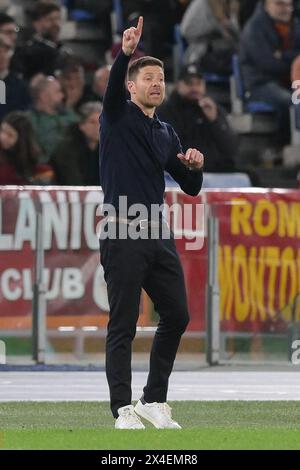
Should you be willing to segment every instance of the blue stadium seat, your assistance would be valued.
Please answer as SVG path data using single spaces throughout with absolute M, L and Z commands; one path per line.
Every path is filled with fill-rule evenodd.
M 291 146 L 296 147 L 297 147 L 297 151 L 299 154 L 300 138 L 300 104 L 297 105 L 295 104 L 291 106 L 290 111 L 291 134 Z
M 180 187 L 176 181 L 167 173 L 165 173 L 165 183 L 166 187 L 173 188 L 180 188 Z
M 214 73 L 204 73 L 203 76 L 206 82 L 209 83 L 214 84 L 212 83 L 219 84 L 228 84 L 229 86 L 230 77 L 225 75 L 221 75 Z
M 184 62 L 184 55 L 187 48 L 187 43 L 183 36 L 182 35 L 180 29 L 180 24 L 175 24 L 174 27 L 174 41 L 175 45 L 178 49 L 178 50 L 179 67 L 182 67 Z
M 299 130 L 300 132 L 300 104 L 296 105 L 294 105 L 295 117 L 295 126 L 298 132 Z
M 227 188 L 237 188 L 252 187 L 251 181 L 249 177 L 246 173 L 203 173 L 203 188 L 207 189 L 210 188 L 218 188 L 222 189 Z
M 78 9 L 72 9 L 74 10 L 70 10 L 69 15 L 70 15 L 70 19 L 77 22 L 94 20 L 96 18 L 94 14 L 86 10 Z
M 84 9 L 78 9 L 74 8 L 74 1 L 72 0 L 61 0 L 62 5 L 66 7 L 68 9 L 69 13 L 69 18 L 72 20 L 77 22 L 94 20 L 96 16 L 92 13 Z
M 237 188 L 252 187 L 251 181 L 249 177 L 246 173 L 237 173 L 203 173 L 203 188 Z M 166 187 L 173 188 L 179 188 L 179 184 L 175 182 L 171 176 L 165 173 L 165 181 Z
M 173 59 L 173 80 L 177 82 L 178 76 L 179 78 L 180 71 L 184 63 L 184 57 L 185 51 L 187 47 L 187 44 L 180 31 L 180 25 L 175 23 L 174 28 L 174 36 Z
M 122 4 L 121 0 L 113 0 L 113 10 L 115 14 L 116 20 L 116 33 L 121 34 L 124 30 L 124 22 L 123 15 Z
M 237 96 L 241 101 L 244 107 L 244 111 L 252 114 L 261 113 L 274 113 L 275 111 L 274 107 L 267 103 L 260 101 L 248 101 L 246 97 L 246 93 L 244 87 L 243 78 L 238 55 L 235 54 L 232 59 L 233 76 L 234 78 Z

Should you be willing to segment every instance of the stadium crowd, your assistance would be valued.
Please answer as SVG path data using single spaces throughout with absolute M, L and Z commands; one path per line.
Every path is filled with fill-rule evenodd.
M 286 170 L 285 149 L 293 145 L 291 132 L 292 82 L 300 79 L 300 0 L 293 0 L 79 0 L 0 0 L 0 80 L 4 81 L 6 89 L 6 104 L 0 105 L 0 184 L 101 185 L 98 174 L 99 120 L 101 105 L 110 73 L 110 66 L 120 47 L 120 35 L 125 28 L 135 24 L 140 15 L 144 16 L 144 33 L 137 55 L 152 55 L 165 61 L 168 98 L 158 111 L 159 118 L 170 122 L 178 134 L 184 148 L 199 148 L 206 156 L 205 171 L 211 173 L 246 171 L 254 184 L 269 184 L 257 177 L 257 167 L 274 167 L 278 172 Z M 272 119 L 276 123 L 273 132 L 244 132 L 236 128 L 231 117 L 234 113 L 230 80 L 233 74 L 235 79 L 242 105 L 241 115 L 251 108 L 252 118 Z M 296 175 L 300 167 L 300 147 L 291 167 L 292 175 L 291 186 L 297 184 Z M 94 40 L 83 34 L 83 30 L 99 32 Z M 295 105 L 294 110 L 300 134 L 299 105 Z M 86 47 L 94 49 L 96 60 L 84 52 Z M 254 150 L 255 156 L 245 150 L 245 145 Z

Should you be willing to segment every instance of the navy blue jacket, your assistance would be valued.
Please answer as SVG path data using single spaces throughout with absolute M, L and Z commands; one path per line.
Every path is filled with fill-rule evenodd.
M 135 204 L 144 204 L 150 212 L 152 203 L 162 205 L 165 188 L 164 171 L 165 169 L 179 184 L 183 191 L 190 195 L 195 196 L 199 193 L 202 183 L 202 171 L 191 171 L 183 165 L 176 155 L 182 152 L 180 141 L 172 127 L 168 124 L 160 121 L 156 115 L 152 119 L 145 115 L 140 108 L 131 101 L 127 100 L 125 81 L 128 64 L 130 58 L 121 51 L 118 55 L 112 67 L 109 81 L 103 103 L 103 110 L 100 120 L 101 127 L 100 144 L 100 178 L 104 194 L 104 203 L 112 204 L 118 210 L 119 196 L 126 195 L 128 206 Z
M 300 54 L 300 25 L 297 19 L 294 20 L 292 34 L 292 49 L 284 52 L 282 58 L 278 59 L 273 56 L 275 52 L 282 49 L 281 39 L 274 26 L 273 19 L 270 17 L 261 4 L 258 4 L 254 14 L 245 25 L 240 42 L 240 62 L 241 64 L 245 89 L 250 92 L 257 86 L 273 81 L 280 83 L 285 77 L 289 75 L 292 61 Z
M 4 80 L 5 85 L 6 89 L 6 104 L 0 104 L 0 122 L 4 117 L 4 116 L 13 111 L 23 111 L 28 110 L 31 104 L 31 100 L 29 91 L 28 87 L 25 82 L 12 73 L 9 73 L 7 77 Z

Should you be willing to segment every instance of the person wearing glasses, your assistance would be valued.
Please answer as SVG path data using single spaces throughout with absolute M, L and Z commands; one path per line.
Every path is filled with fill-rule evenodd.
M 13 17 L 5 13 L 1 12 L 0 15 L 0 36 L 4 39 L 6 44 L 10 46 L 10 47 L 13 52 L 10 63 L 10 70 L 20 76 L 22 76 L 22 68 L 19 56 L 19 51 L 20 47 L 18 44 L 20 29 L 17 24 Z
M 300 54 L 300 26 L 297 18 L 293 18 L 293 0 L 265 0 L 259 3 L 254 13 L 246 24 L 241 37 L 240 50 L 240 60 L 245 87 L 250 101 L 262 101 L 271 105 L 278 114 L 280 129 L 280 144 L 284 145 L 289 142 L 289 108 L 291 104 L 291 86 L 290 75 L 293 62 Z
M 25 79 L 29 81 L 34 76 L 39 73 L 46 75 L 54 75 L 56 70 L 61 66 L 66 58 L 72 54 L 71 50 L 63 45 L 65 44 L 60 41 L 60 36 L 62 24 L 61 8 L 59 2 L 53 1 L 36 1 L 28 12 L 31 21 L 32 35 L 24 45 L 20 47 L 19 54 L 19 59 L 22 65 L 22 72 Z
M 10 44 L 5 37 L 0 34 L 0 72 L 1 88 L 2 90 L 4 85 L 5 92 L 5 98 L 1 93 L 0 102 L 0 123 L 5 115 L 13 111 L 25 111 L 31 106 L 31 100 L 28 86 L 11 67 L 11 62 L 14 52 L 14 51 Z
M 16 48 L 18 38 L 19 28 L 13 18 L 5 13 L 0 13 L 0 33 L 6 40 L 9 45 L 14 49 Z

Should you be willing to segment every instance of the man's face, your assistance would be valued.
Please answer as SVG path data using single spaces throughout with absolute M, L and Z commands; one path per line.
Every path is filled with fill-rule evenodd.
M 57 41 L 58 40 L 61 28 L 61 15 L 60 11 L 54 11 L 41 18 L 34 24 L 35 28 L 39 34 L 45 38 L 50 40 Z
M 18 34 L 19 29 L 15 23 L 6 23 L 0 26 L 0 34 L 4 37 L 5 37 L 7 43 L 13 48 L 15 48 L 17 42 Z
M 98 142 L 99 140 L 99 114 L 100 113 L 96 112 L 90 115 L 84 122 L 79 125 L 81 132 L 85 135 L 87 139 L 93 142 Z
M 61 77 L 60 81 L 64 89 L 65 90 L 72 89 L 72 90 L 76 89 L 80 89 L 81 90 L 84 86 L 85 81 L 84 76 L 84 72 L 82 68 L 78 69 L 78 70 L 70 72 L 67 74 Z
M 289 22 L 291 21 L 293 12 L 293 0 L 267 0 L 265 5 L 265 9 L 270 16 L 276 21 Z
M 109 79 L 110 71 L 109 67 L 105 66 L 97 70 L 95 73 L 93 81 L 93 89 L 96 94 L 101 97 L 103 97 L 105 93 Z
M 59 109 L 59 108 L 62 104 L 64 96 L 62 90 L 60 83 L 56 79 L 52 79 L 51 81 L 50 79 L 47 87 L 44 91 L 44 94 L 43 99 L 49 104 L 50 104 L 53 109 Z
M 206 95 L 206 85 L 204 80 L 195 76 L 196 77 L 190 77 L 184 80 L 180 80 L 178 83 L 177 88 L 178 93 L 183 97 L 189 100 L 198 102 L 200 100 Z
M 155 66 L 146 66 L 140 69 L 134 81 L 128 81 L 128 88 L 132 99 L 146 108 L 154 108 L 159 106 L 163 102 L 165 95 L 165 86 L 164 73 L 162 68 L 158 66 L 154 65 Z
M 16 145 L 18 138 L 18 134 L 17 132 L 10 124 L 3 122 L 0 127 L 0 142 L 1 146 L 4 150 L 8 150 L 12 148 Z

